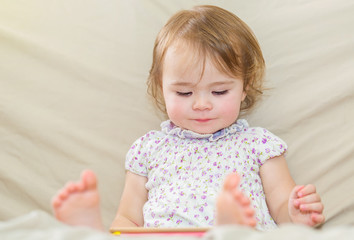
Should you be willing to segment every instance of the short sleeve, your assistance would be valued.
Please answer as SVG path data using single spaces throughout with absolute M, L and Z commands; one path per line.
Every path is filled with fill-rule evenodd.
M 140 138 L 135 141 L 129 150 L 126 156 L 125 166 L 126 170 L 130 171 L 130 172 L 143 176 L 147 176 L 147 156 L 147 152 L 146 147 L 148 139 L 148 134 Z
M 251 147 L 250 151 L 251 153 L 257 161 L 260 166 L 264 164 L 267 160 L 285 154 L 287 148 L 287 144 L 283 140 L 272 133 L 266 129 L 262 128 L 253 128 L 249 129 L 251 136 L 249 140 L 249 146 Z

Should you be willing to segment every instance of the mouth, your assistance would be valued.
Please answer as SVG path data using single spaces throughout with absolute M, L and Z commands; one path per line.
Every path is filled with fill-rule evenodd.
M 208 119 L 205 118 L 201 119 L 194 119 L 195 121 L 201 123 L 205 123 L 210 121 L 213 119 Z

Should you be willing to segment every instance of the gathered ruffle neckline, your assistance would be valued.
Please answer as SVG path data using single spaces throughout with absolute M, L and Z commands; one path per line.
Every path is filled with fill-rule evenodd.
M 183 129 L 175 125 L 171 120 L 167 120 L 161 123 L 161 128 L 163 133 L 170 135 L 175 135 L 181 138 L 196 139 L 209 139 L 209 141 L 216 141 L 227 136 L 241 131 L 249 126 L 247 121 L 244 119 L 238 119 L 237 121 L 228 127 L 211 134 L 202 134 L 191 131 L 192 130 Z

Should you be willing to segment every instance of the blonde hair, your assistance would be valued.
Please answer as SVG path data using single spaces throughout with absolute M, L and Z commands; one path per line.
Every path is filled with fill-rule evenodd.
M 153 52 L 153 61 L 149 77 L 147 82 L 148 88 L 148 92 L 153 98 L 156 106 L 166 115 L 166 111 L 162 88 L 163 65 L 166 52 L 169 47 L 174 44 L 181 41 L 191 44 L 200 52 L 205 59 L 208 55 L 219 71 L 233 77 L 242 78 L 244 85 L 244 90 L 247 95 L 241 106 L 241 110 L 247 110 L 253 107 L 258 98 L 262 94 L 263 86 L 263 80 L 265 69 L 265 64 L 260 47 L 251 29 L 240 19 L 234 14 L 219 7 L 207 5 L 201 6 L 197 6 L 190 10 L 183 10 L 178 12 L 172 16 L 160 31 L 156 39 Z

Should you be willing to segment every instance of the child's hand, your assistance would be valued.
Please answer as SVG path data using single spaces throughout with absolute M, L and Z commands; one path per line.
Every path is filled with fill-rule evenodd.
M 323 223 L 325 219 L 324 215 L 322 213 L 324 208 L 323 204 L 319 195 L 316 191 L 315 185 L 310 184 L 305 186 L 295 186 L 290 195 L 288 206 L 289 210 L 289 215 L 292 221 L 291 222 L 304 224 L 310 226 L 314 226 Z

